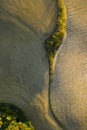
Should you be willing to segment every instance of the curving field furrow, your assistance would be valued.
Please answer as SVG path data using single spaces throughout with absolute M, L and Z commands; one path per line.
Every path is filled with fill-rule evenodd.
M 55 66 L 53 76 L 53 81 L 52 81 L 50 90 L 51 94 L 50 100 L 53 113 L 55 116 L 62 124 L 67 130 L 87 130 L 87 1 L 85 0 L 65 0 L 65 4 L 67 11 L 67 33 L 66 37 L 58 51 L 55 57 Z
M 57 7 L 55 7 L 56 5 L 56 1 L 54 0 L 47 0 L 49 1 L 43 0 L 45 1 L 41 0 L 38 0 L 38 3 L 37 0 L 26 1 L 20 0 L 19 1 L 15 0 L 7 0 L 5 3 L 5 0 L 2 0 L 0 4 L 0 12 L 4 12 L 2 13 L 7 15 L 4 17 L 6 17 L 11 21 L 16 23 L 17 24 L 23 24 L 23 22 L 27 24 L 27 29 L 31 29 L 29 28 L 33 27 L 35 31 L 39 34 L 42 33 L 42 34 L 41 38 L 45 39 L 44 38 L 43 36 L 45 35 L 45 32 L 47 36 L 52 33 L 54 28 L 57 14 Z M 25 24 L 24 26 L 26 27 Z M 15 20 L 12 20 L 13 19 Z
M 49 79 L 49 69 L 47 55 L 45 51 L 43 43 L 46 39 L 54 30 L 56 25 L 57 13 L 57 7 L 56 0 L 23 0 L 0 0 L 0 102 L 10 103 L 16 105 L 24 111 L 35 127 L 35 130 L 58 130 L 58 127 L 53 118 L 49 109 L 48 99 Z

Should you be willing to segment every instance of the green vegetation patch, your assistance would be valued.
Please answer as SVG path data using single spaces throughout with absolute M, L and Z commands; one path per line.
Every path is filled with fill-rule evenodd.
M 64 3 L 64 1 L 62 0 L 57 0 L 58 8 L 58 15 L 56 29 L 54 33 L 47 39 L 45 43 L 46 43 L 46 48 L 48 55 L 49 62 L 50 66 L 50 77 L 52 75 L 53 71 L 53 65 L 54 57 L 60 45 L 63 40 L 64 36 L 66 32 L 66 9 Z
M 34 128 L 30 121 L 27 119 L 23 111 L 19 109 L 15 106 L 14 105 L 1 103 L 0 106 L 0 130 L 34 130 Z

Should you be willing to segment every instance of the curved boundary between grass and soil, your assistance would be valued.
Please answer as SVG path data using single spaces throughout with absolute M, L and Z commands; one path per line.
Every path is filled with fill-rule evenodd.
M 66 10 L 64 2 L 64 0 L 56 0 L 57 2 L 58 9 L 58 13 L 56 27 L 55 31 L 45 42 L 45 46 L 47 51 L 49 63 L 50 77 L 50 81 L 51 81 L 53 70 L 53 65 L 54 57 L 56 53 L 64 38 L 64 36 L 66 32 Z
M 49 64 L 49 93 L 48 91 L 49 98 L 49 102 L 50 110 L 55 120 L 62 129 L 66 130 L 65 126 L 63 126 L 63 125 L 58 119 L 55 115 L 55 114 L 52 109 L 52 105 L 50 100 L 51 98 L 49 97 L 51 97 L 50 93 L 51 95 L 50 85 L 52 81 L 53 68 L 53 64 L 55 55 L 63 40 L 66 33 L 66 10 L 64 0 L 56 0 L 58 9 L 58 13 L 57 20 L 56 29 L 54 33 L 46 40 L 46 44 L 45 44 L 48 56 Z

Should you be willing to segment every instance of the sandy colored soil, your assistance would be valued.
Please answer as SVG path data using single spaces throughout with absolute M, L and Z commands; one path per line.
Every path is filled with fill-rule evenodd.
M 56 0 L 1 0 L 0 3 L 0 102 L 10 103 L 16 105 L 23 110 L 24 110 L 29 119 L 32 121 L 34 126 L 35 126 L 35 130 L 59 130 L 51 114 L 49 107 L 48 99 L 49 79 L 49 68 L 47 56 L 43 43 L 46 39 L 54 30 L 56 25 L 57 13 L 57 7 Z
M 62 124 L 65 128 L 67 130 L 87 130 L 87 0 L 65 0 L 65 4 L 67 9 L 67 34 L 65 39 L 58 51 L 56 56 L 55 57 L 55 64 L 53 77 L 53 81 L 51 85 L 51 96 L 50 98 L 52 110 L 55 116 Z

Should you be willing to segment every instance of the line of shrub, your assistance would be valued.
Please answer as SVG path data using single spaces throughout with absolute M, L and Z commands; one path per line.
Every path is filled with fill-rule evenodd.
M 54 33 L 46 40 L 45 44 L 48 55 L 49 62 L 50 66 L 50 78 L 53 72 L 53 65 L 54 57 L 60 45 L 63 40 L 66 30 L 66 9 L 64 3 L 64 1 L 62 0 L 57 0 L 58 10 L 58 16 L 57 20 L 56 29 Z
M 0 129 L 5 130 L 34 130 L 34 128 L 30 121 L 27 119 L 23 111 L 18 108 L 15 106 L 10 104 L 4 103 L 0 103 Z

